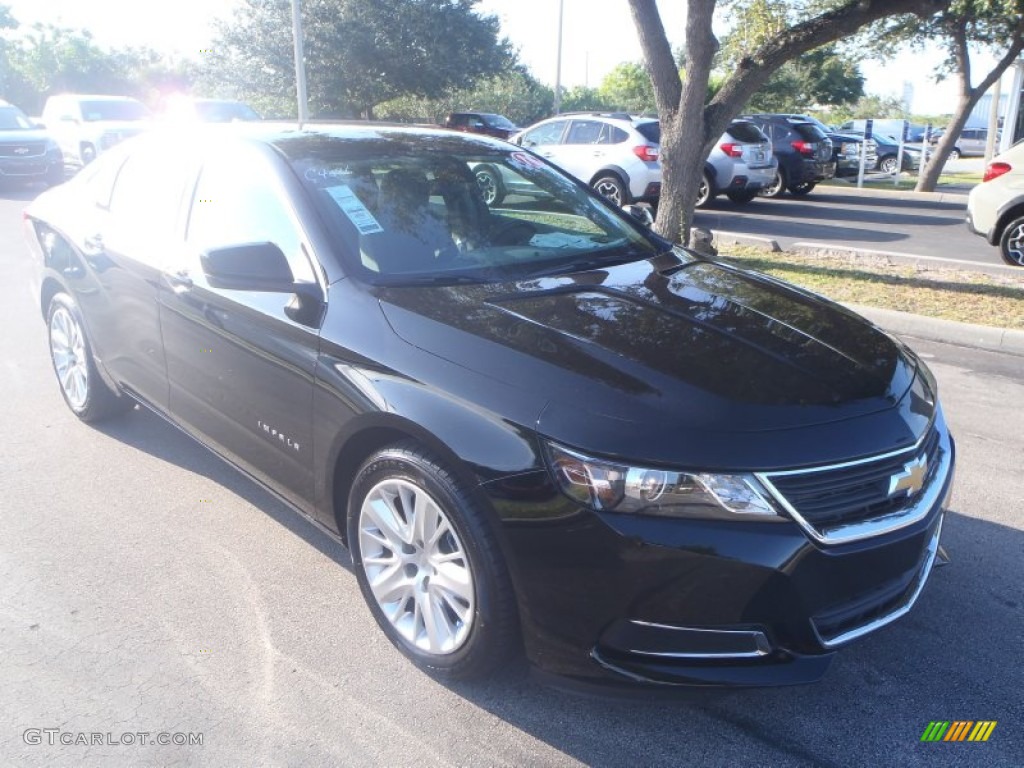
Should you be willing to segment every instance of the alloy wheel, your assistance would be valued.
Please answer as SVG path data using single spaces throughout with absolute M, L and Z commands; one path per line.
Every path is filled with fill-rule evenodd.
M 620 184 L 608 177 L 604 177 L 596 182 L 594 189 L 601 195 L 611 201 L 614 205 L 621 206 L 623 203 L 623 192 Z
M 1004 236 L 1003 245 L 1004 256 L 1008 262 L 1020 266 L 1024 266 L 1024 220 L 1018 220 L 1012 224 L 1010 228 Z
M 50 345 L 51 355 L 60 385 L 69 403 L 74 409 L 79 410 L 85 406 L 89 392 L 89 377 L 87 356 L 83 331 L 74 317 L 66 307 L 60 306 L 53 311 L 50 321 Z
M 375 485 L 364 498 L 359 514 L 358 531 L 362 566 L 371 591 L 382 613 L 402 638 L 422 652 L 437 655 L 451 654 L 464 644 L 472 628 L 475 606 L 475 586 L 468 556 L 445 511 L 425 490 L 406 480 L 389 478 Z

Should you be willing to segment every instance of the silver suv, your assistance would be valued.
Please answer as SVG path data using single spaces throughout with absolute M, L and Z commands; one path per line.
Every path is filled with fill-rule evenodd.
M 771 184 L 775 177 L 778 162 L 773 154 L 771 141 L 752 121 L 739 119 L 733 121 L 712 150 L 705 163 L 704 172 L 696 203 L 696 207 L 702 207 L 717 195 L 724 193 L 733 203 L 746 204 L 755 198 L 759 191 Z
M 542 121 L 516 134 L 510 140 L 547 158 L 573 176 L 590 185 L 600 194 L 619 206 L 635 202 L 657 203 L 661 188 L 660 143 L 660 123 L 655 119 L 634 117 L 624 113 L 587 113 L 583 114 L 565 114 Z

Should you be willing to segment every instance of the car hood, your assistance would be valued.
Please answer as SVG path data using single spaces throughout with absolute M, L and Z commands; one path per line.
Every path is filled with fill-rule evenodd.
M 395 332 L 407 342 L 458 365 L 535 394 L 545 405 L 536 425 L 544 434 L 589 449 L 617 455 L 623 448 L 622 432 L 648 436 L 628 449 L 631 456 L 663 461 L 678 456 L 680 444 L 688 440 L 724 446 L 741 434 L 762 444 L 780 430 L 808 429 L 894 411 L 915 380 L 916 361 L 884 333 L 846 309 L 767 277 L 706 261 L 682 263 L 673 257 L 632 263 L 565 276 L 486 285 L 387 287 L 379 292 L 382 309 Z M 879 439 L 888 447 L 913 442 L 924 425 L 912 417 Z M 926 419 L 928 407 L 917 408 Z
M 0 130 L 0 143 L 11 144 L 41 141 L 45 141 L 50 138 L 49 134 L 43 129 L 20 129 L 18 130 Z

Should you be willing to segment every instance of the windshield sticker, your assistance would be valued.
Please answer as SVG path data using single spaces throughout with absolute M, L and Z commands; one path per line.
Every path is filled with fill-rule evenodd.
M 529 153 L 523 152 L 515 152 L 510 155 L 509 160 L 510 164 L 519 168 L 539 168 L 544 166 L 543 162 Z
M 552 232 L 533 235 L 530 241 L 530 245 L 537 247 L 552 248 L 577 248 L 581 249 L 590 247 L 594 244 L 589 238 L 563 233 Z
M 352 172 L 348 166 L 340 166 L 342 167 L 324 168 L 307 168 L 304 173 L 304 177 L 309 181 L 320 181 L 351 176 Z
M 363 203 L 347 185 L 325 187 L 335 202 L 361 234 L 365 235 L 383 232 L 383 228 Z

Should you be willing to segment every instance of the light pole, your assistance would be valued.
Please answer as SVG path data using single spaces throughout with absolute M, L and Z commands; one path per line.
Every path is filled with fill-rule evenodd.
M 300 0 L 291 0 L 294 44 L 294 52 L 296 76 L 298 108 L 298 119 L 299 127 L 302 128 L 304 122 L 308 121 L 308 112 L 306 82 L 306 77 L 304 63 L 302 26 L 301 21 Z
M 555 114 L 559 114 L 561 105 L 561 74 L 562 52 L 563 20 L 564 0 L 559 0 L 558 30 L 557 47 L 556 75 L 554 101 L 554 110 Z

